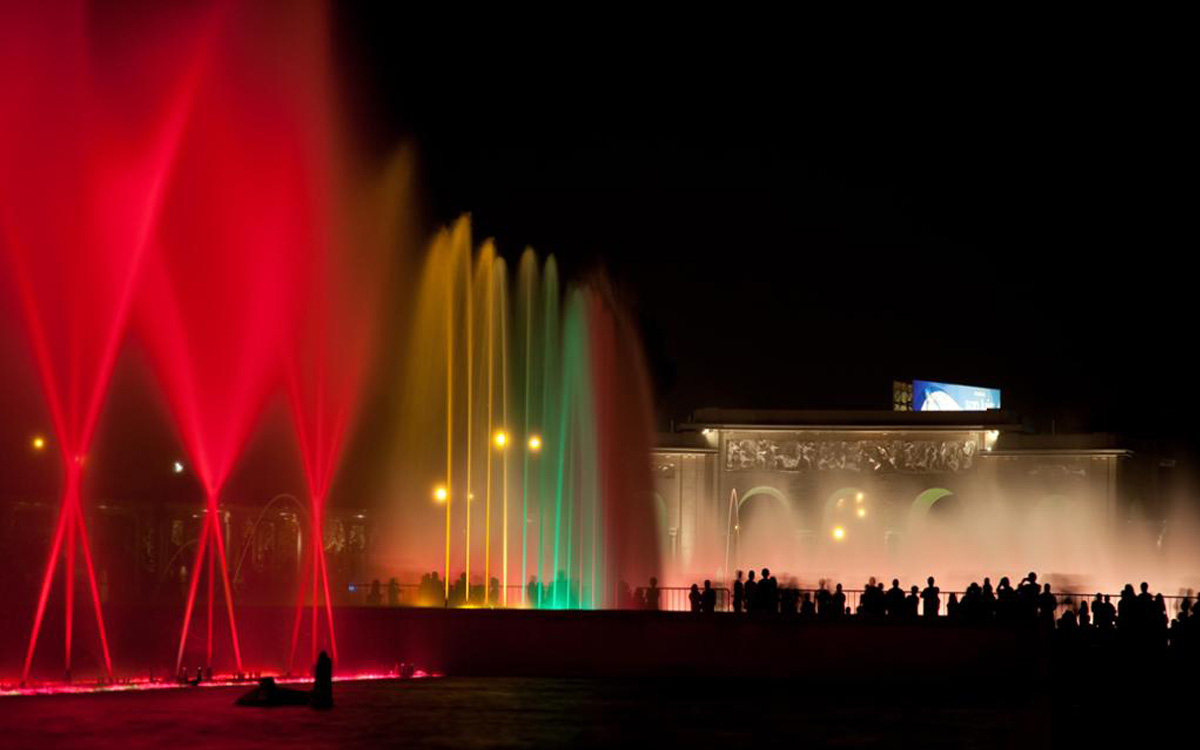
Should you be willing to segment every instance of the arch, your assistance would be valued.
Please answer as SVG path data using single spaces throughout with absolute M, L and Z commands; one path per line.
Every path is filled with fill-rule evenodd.
M 782 505 L 783 509 L 790 511 L 790 507 L 786 496 L 776 488 L 768 486 L 758 486 L 751 489 L 744 494 L 740 495 L 737 504 L 738 512 L 746 502 L 756 495 L 766 495 L 773 498 Z
M 741 516 L 743 507 L 752 498 L 762 496 L 767 499 L 766 505 L 758 510 L 765 511 L 768 515 L 781 512 L 787 521 L 784 525 L 777 524 L 773 525 L 768 521 L 768 525 L 755 524 L 755 534 L 763 534 L 765 529 L 768 535 L 777 534 L 780 530 L 790 528 L 794 523 L 791 506 L 785 494 L 774 487 L 764 485 L 754 487 L 743 494 L 739 494 L 736 489 L 732 492 L 730 500 L 730 527 L 727 532 L 726 563 L 724 570 L 729 571 L 730 542 L 732 542 L 735 567 L 741 567 L 742 524 Z M 787 544 L 772 543 L 766 549 L 775 551 L 775 556 L 781 548 L 786 555 L 791 546 Z M 779 567 L 773 563 L 769 567 Z
M 926 519 L 934 505 L 945 498 L 954 496 L 953 491 L 945 488 L 936 487 L 924 490 L 914 499 L 909 511 L 909 525 L 920 523 Z
M 838 489 L 831 493 L 827 498 L 823 506 L 821 528 L 821 534 L 827 534 L 833 525 L 833 516 L 838 506 L 838 501 L 861 494 L 865 494 L 863 490 L 856 486 L 846 486 Z

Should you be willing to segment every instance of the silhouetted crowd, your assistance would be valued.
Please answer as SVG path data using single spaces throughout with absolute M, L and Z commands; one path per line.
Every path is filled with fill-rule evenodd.
M 968 624 L 1003 623 L 1036 623 L 1062 641 L 1110 640 L 1152 648 L 1169 648 L 1192 652 L 1200 641 L 1200 613 L 1189 595 L 1182 597 L 1173 620 L 1169 615 L 1163 594 L 1151 594 L 1148 583 L 1142 582 L 1138 592 L 1128 583 L 1113 604 L 1110 595 L 1098 593 L 1092 598 L 1070 596 L 1061 604 L 1050 583 L 1039 583 L 1037 573 L 1031 572 L 1013 587 L 1008 577 L 1002 577 L 994 587 L 990 578 L 969 585 L 963 593 L 951 592 L 945 599 L 933 576 L 927 578 L 924 589 L 912 584 L 906 591 L 895 578 L 889 588 L 872 577 L 862 589 L 855 608 L 848 605 L 847 593 L 840 582 L 831 587 L 823 579 L 816 590 L 804 590 L 794 586 L 781 587 L 766 567 L 757 578 L 753 569 L 744 577 L 739 570 L 732 585 L 730 609 L 733 613 L 771 614 L 826 621 L 852 617 L 866 621 L 902 622 L 931 621 L 944 615 L 945 621 Z M 706 579 L 702 587 L 693 583 L 688 595 L 691 612 L 703 613 L 716 612 L 717 592 Z M 655 605 L 659 599 L 655 581 L 652 586 Z

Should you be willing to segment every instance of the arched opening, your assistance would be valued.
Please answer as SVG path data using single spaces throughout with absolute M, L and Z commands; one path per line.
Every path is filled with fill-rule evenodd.
M 757 571 L 766 566 L 776 573 L 793 568 L 796 551 L 796 539 L 792 509 L 785 495 L 774 487 L 760 486 L 751 489 L 738 498 L 734 519 L 735 565 L 739 569 L 753 568 Z
M 931 517 L 935 518 L 953 514 L 959 506 L 959 500 L 952 491 L 944 488 L 930 488 L 920 493 L 916 498 L 910 508 L 909 517 L 910 525 L 918 524 Z

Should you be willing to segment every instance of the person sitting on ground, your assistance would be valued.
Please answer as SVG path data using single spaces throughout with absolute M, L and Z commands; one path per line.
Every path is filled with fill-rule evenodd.
M 932 619 L 938 616 L 940 605 L 940 589 L 936 586 L 934 577 L 931 576 L 927 578 L 927 587 L 922 591 L 921 596 L 924 606 L 923 614 L 926 619 Z
M 690 611 L 694 613 L 699 613 L 701 610 L 701 595 L 697 584 L 693 583 L 690 588 L 688 596 L 690 607 Z
M 235 706 L 269 708 L 287 706 L 310 706 L 316 709 L 328 709 L 333 707 L 332 688 L 332 663 L 327 653 L 322 650 L 314 667 L 314 683 L 311 692 L 278 686 L 272 677 L 260 678 L 258 686 L 236 699 Z
M 716 610 L 716 590 L 712 588 L 711 581 L 706 579 L 704 582 L 704 587 L 701 596 L 701 608 L 704 613 L 714 613 Z

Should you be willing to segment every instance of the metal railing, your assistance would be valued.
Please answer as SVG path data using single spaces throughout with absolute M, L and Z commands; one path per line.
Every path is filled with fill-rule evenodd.
M 373 590 L 374 582 L 350 583 L 340 599 L 345 603 L 354 606 L 444 606 L 442 597 L 425 596 L 428 601 L 422 601 L 421 585 L 408 583 L 389 587 L 388 583 L 380 582 L 377 593 Z M 658 587 L 658 611 L 687 612 L 691 610 L 690 587 L 676 586 Z M 533 600 L 525 601 L 538 593 L 536 588 L 513 584 L 505 587 L 506 591 L 493 593 L 497 601 L 488 596 L 487 606 L 503 607 L 503 594 L 507 593 L 507 608 L 537 607 Z M 1077 613 L 1081 602 L 1086 601 L 1091 609 L 1096 593 L 1055 592 L 1057 603 L 1055 615 L 1056 619 L 1069 610 Z M 732 591 L 728 588 L 715 586 L 717 612 L 732 612 Z M 621 603 L 620 609 L 645 609 L 647 587 L 639 587 L 632 592 L 632 601 Z M 863 589 L 843 589 L 845 604 L 852 614 L 858 614 Z M 1164 595 L 1168 618 L 1178 615 L 1184 600 L 1192 598 L 1182 595 Z M 951 593 L 961 602 L 966 594 L 962 591 L 940 591 L 938 616 L 947 616 Z M 798 595 L 798 608 L 806 594 L 815 605 L 820 588 L 804 587 L 793 589 Z M 481 605 L 485 604 L 483 587 L 480 583 L 471 588 L 471 604 Z M 1120 594 L 1108 594 L 1114 607 L 1119 603 Z M 549 586 L 542 589 L 543 597 L 549 593 Z M 919 612 L 923 613 L 924 603 L 922 599 Z M 824 589 L 832 594 L 835 588 Z

